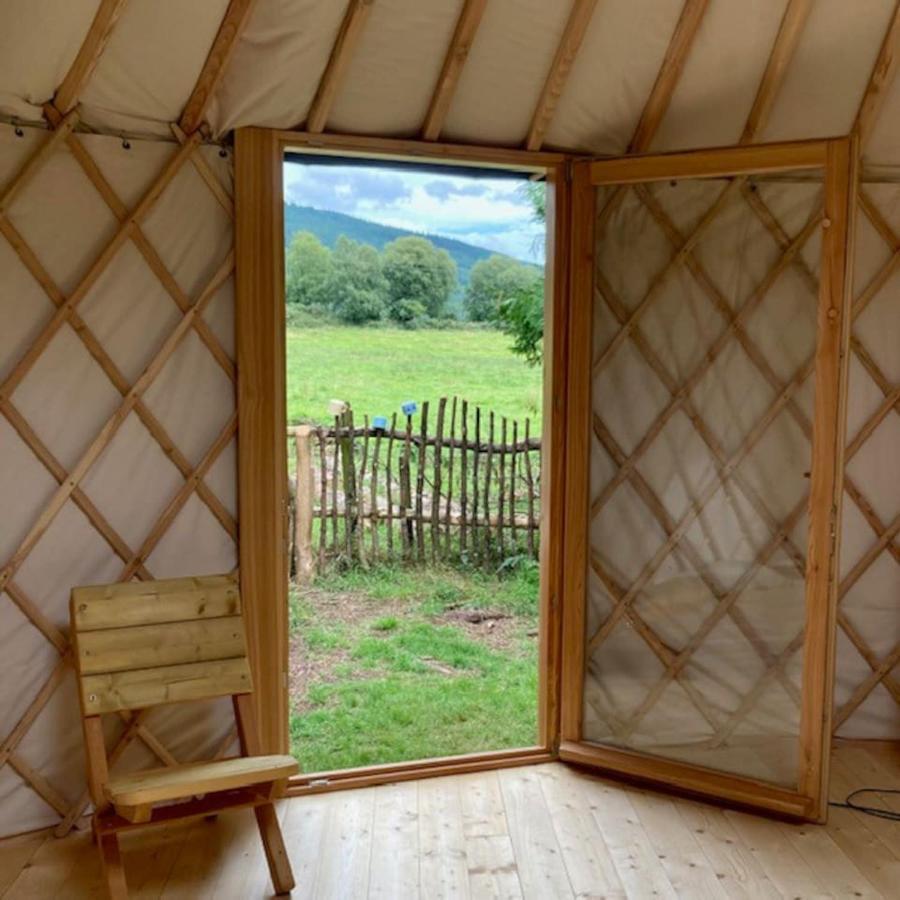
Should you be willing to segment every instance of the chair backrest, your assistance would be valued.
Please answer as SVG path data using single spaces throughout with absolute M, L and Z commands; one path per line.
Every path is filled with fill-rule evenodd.
M 222 575 L 73 588 L 70 605 L 72 637 L 82 710 L 85 716 L 251 692 L 252 684 L 239 588 L 234 576 Z

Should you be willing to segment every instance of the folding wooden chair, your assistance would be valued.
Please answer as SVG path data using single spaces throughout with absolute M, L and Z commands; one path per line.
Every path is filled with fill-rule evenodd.
M 272 802 L 288 777 L 299 770 L 292 756 L 258 755 L 259 739 L 250 696 L 252 686 L 239 588 L 232 576 L 204 577 L 74 588 L 71 595 L 70 616 L 86 750 L 89 787 L 95 808 L 93 826 L 111 899 L 128 897 L 117 832 L 133 828 L 207 816 L 229 809 L 253 807 L 276 893 L 288 893 L 295 884 Z M 159 768 L 123 775 L 110 775 L 101 721 L 102 714 L 141 710 L 167 703 L 211 698 L 232 695 L 242 756 L 234 758 Z

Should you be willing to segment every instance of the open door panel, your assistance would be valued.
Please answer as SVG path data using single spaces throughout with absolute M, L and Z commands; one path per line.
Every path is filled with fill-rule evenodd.
M 842 139 L 575 163 L 572 197 L 572 305 L 569 331 L 567 498 L 561 737 L 561 758 L 712 798 L 813 820 L 825 817 L 833 671 L 835 599 L 850 295 L 849 266 L 856 178 L 856 148 L 851 139 Z

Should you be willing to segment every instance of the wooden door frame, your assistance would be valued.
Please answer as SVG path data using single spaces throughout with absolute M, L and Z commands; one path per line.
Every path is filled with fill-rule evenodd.
M 246 128 L 235 131 L 236 291 L 236 330 L 238 389 L 239 564 L 263 753 L 284 753 L 289 751 L 287 587 L 288 582 L 283 199 L 282 167 L 286 150 L 378 159 L 420 161 L 543 173 L 548 184 L 544 376 L 540 549 L 541 564 L 539 650 L 538 743 L 532 747 L 305 775 L 292 779 L 288 794 L 302 793 L 434 775 L 546 761 L 555 758 L 559 742 L 561 609 L 566 442 L 566 348 L 568 336 L 569 157 L 562 154 L 415 141 Z
M 843 477 L 852 270 L 858 149 L 853 137 L 575 162 L 573 166 L 570 335 L 568 353 L 568 421 L 562 662 L 562 708 L 560 758 L 688 793 L 731 802 L 802 819 L 823 821 L 827 812 L 828 765 L 831 730 L 838 558 Z M 584 743 L 582 724 L 589 485 L 595 188 L 676 179 L 779 173 L 812 168 L 824 171 L 825 201 L 815 360 L 815 402 L 805 603 L 806 616 L 800 735 L 800 778 L 797 792 L 759 781 L 622 749 Z

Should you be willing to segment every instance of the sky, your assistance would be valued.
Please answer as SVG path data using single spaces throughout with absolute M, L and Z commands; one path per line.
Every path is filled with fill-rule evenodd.
M 534 221 L 532 207 L 524 197 L 519 180 L 436 173 L 433 169 L 425 170 L 380 168 L 376 166 L 346 166 L 284 163 L 284 193 L 287 202 L 333 211 L 416 232 L 427 232 L 453 238 L 530 262 L 543 262 L 543 225 Z

